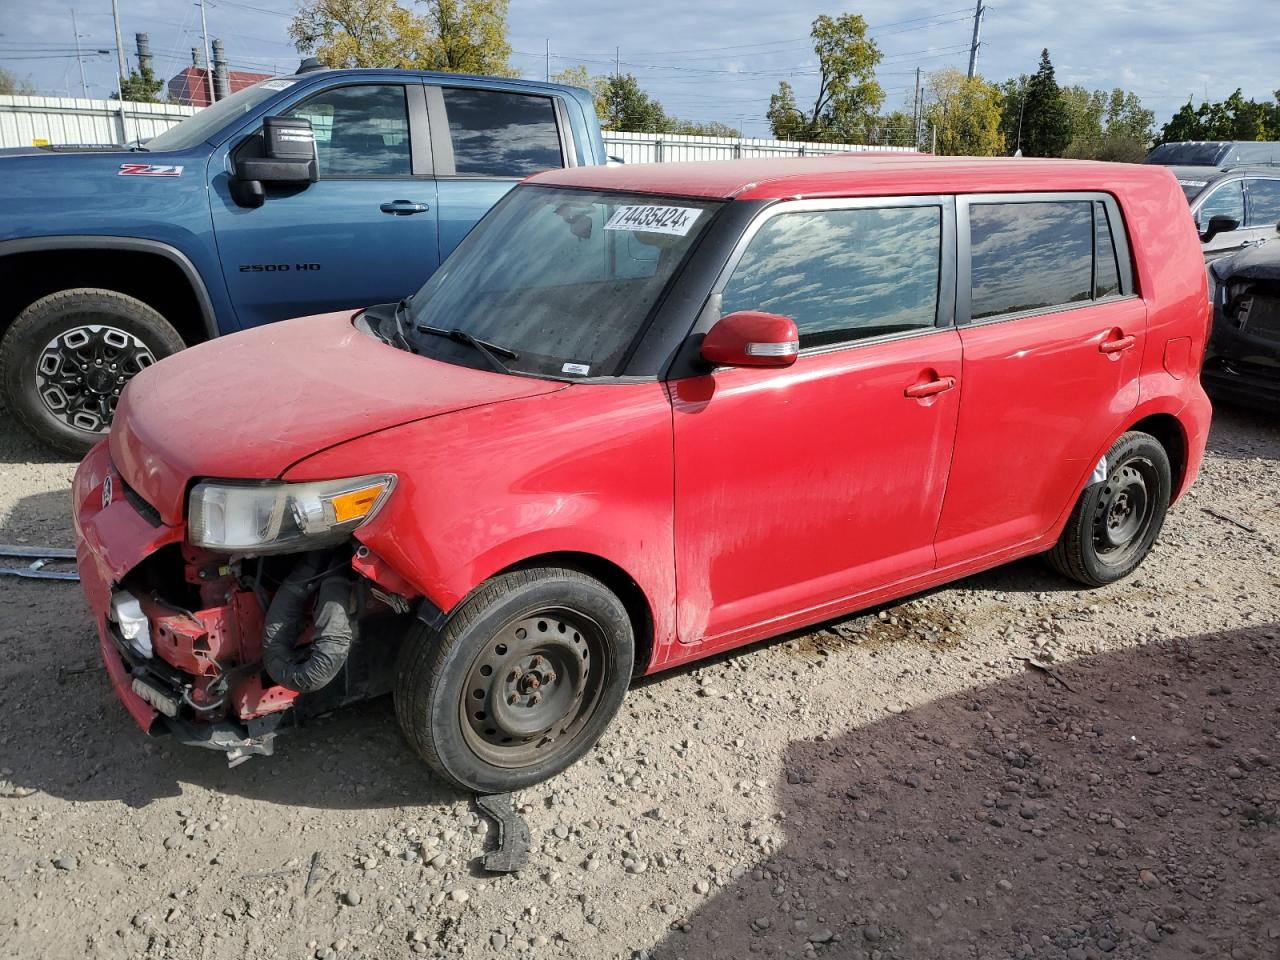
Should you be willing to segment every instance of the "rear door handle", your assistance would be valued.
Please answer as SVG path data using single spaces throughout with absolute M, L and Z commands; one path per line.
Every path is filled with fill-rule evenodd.
M 1132 348 L 1136 342 L 1136 337 L 1129 335 L 1113 339 L 1102 341 L 1099 345 L 1099 351 L 1104 354 L 1115 354 Z
M 949 376 L 911 385 L 904 390 L 904 396 L 913 399 L 922 399 L 934 396 L 953 389 L 956 382 L 955 378 Z
M 429 210 L 429 204 L 405 200 L 396 200 L 381 203 L 380 208 L 381 212 L 399 216 L 411 215 Z

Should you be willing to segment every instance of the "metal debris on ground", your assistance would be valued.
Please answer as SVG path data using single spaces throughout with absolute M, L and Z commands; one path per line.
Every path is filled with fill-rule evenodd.
M 527 863 L 530 843 L 530 834 L 526 824 L 516 811 L 514 796 L 510 794 L 476 796 L 475 801 L 479 810 L 494 821 L 498 826 L 497 847 L 484 855 L 483 862 L 484 869 L 491 872 L 508 873 L 520 871 Z
M 327 875 L 321 866 L 321 851 L 315 851 L 312 856 L 307 876 L 305 881 L 303 894 L 305 898 L 309 898 L 314 890 L 323 879 L 327 879 Z
M 1055 669 L 1044 663 L 1031 657 L 1016 655 L 1012 658 L 1023 662 L 1028 666 L 1045 674 L 1055 680 L 1070 692 L 1077 692 L 1073 686 L 1058 673 Z
M 71 549 L 47 547 L 36 547 L 21 545 L 0 545 L 0 557 L 32 561 L 25 566 L 0 566 L 0 575 L 12 575 L 26 578 L 69 581 L 79 581 L 79 574 L 73 570 L 51 570 L 45 569 L 48 564 L 65 564 L 75 559 L 75 551 Z
M 1257 527 L 1229 513 L 1208 506 L 1200 508 L 1206 513 L 1219 519 L 1232 524 L 1248 532 L 1253 533 L 1257 533 Z

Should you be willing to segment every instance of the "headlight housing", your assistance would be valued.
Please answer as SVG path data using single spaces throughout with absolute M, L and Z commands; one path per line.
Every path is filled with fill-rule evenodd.
M 344 479 L 303 483 L 262 483 L 231 481 L 205 481 L 197 484 L 190 495 L 188 517 L 188 539 L 194 545 L 222 552 L 254 555 L 305 550 L 338 543 L 375 515 L 392 491 L 396 479 L 394 474 L 380 474 Z

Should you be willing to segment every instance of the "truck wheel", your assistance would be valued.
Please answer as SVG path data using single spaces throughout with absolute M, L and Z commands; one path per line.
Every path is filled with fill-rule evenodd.
M 419 625 L 406 640 L 397 665 L 395 703 L 398 720 L 409 742 L 436 774 L 460 789 L 486 794 L 510 792 L 544 780 L 571 766 L 595 744 L 622 703 L 632 673 L 635 635 L 624 605 L 602 583 L 573 569 L 539 568 L 503 574 L 488 582 L 453 613 L 439 635 Z
M 1047 556 L 1050 563 L 1059 573 L 1090 586 L 1100 586 L 1117 581 L 1131 573 L 1149 553 L 1161 530 L 1171 496 L 1171 470 L 1166 450 L 1153 436 L 1136 431 L 1123 434 L 1106 454 L 1107 480 L 1089 485 L 1082 493 L 1057 544 Z
M 158 312 L 133 297 L 105 289 L 80 288 L 55 292 L 34 302 L 19 314 L 0 341 L 0 388 L 9 411 L 28 432 L 55 449 L 78 458 L 107 434 L 121 390 L 141 369 L 183 348 L 182 338 Z

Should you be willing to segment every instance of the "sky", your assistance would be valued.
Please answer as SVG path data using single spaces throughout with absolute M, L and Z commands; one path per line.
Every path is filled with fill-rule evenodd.
M 526 77 L 543 77 L 549 40 L 552 72 L 583 63 L 594 73 L 611 73 L 617 59 L 670 114 L 693 120 L 728 122 L 748 136 L 769 136 L 764 114 L 780 79 L 790 81 L 802 106 L 816 95 L 816 61 L 807 32 L 818 14 L 843 12 L 824 0 L 743 0 L 733 3 L 674 0 L 587 4 L 565 0 L 511 0 L 508 21 L 514 64 Z M 1162 124 L 1183 102 L 1223 99 L 1239 86 L 1247 97 L 1270 99 L 1280 80 L 1273 68 L 1280 27 L 1279 0 L 1225 0 L 1215 5 L 1167 0 L 994 0 L 984 13 L 978 71 L 992 81 L 1035 71 L 1042 46 L 1049 48 L 1059 84 L 1109 89 L 1118 85 L 1138 93 Z M 89 96 L 105 97 L 116 88 L 111 0 L 0 0 L 0 66 L 29 79 L 42 93 L 81 96 L 81 71 L 73 52 L 78 31 Z M 887 95 L 883 109 L 911 108 L 916 68 L 967 67 L 975 1 L 864 0 L 843 10 L 863 14 L 884 56 L 877 76 Z M 300 58 L 286 34 L 297 0 L 206 0 L 209 36 L 223 39 L 233 69 L 291 73 Z M 167 79 L 190 62 L 190 47 L 201 45 L 199 5 L 188 0 L 118 0 L 126 53 L 132 65 L 135 32 L 148 32 L 158 74 Z

